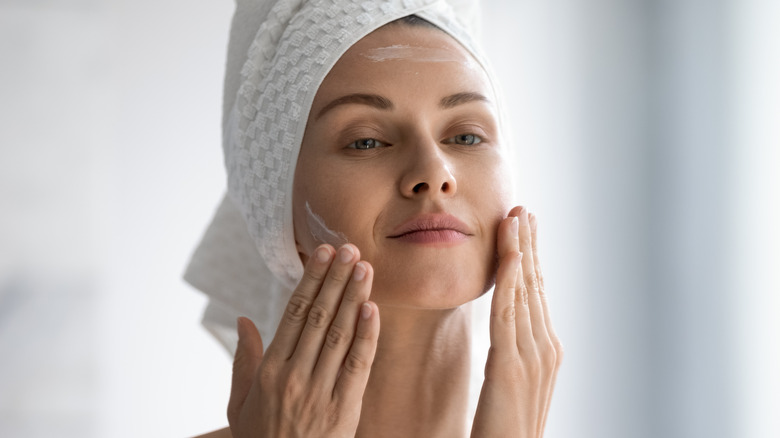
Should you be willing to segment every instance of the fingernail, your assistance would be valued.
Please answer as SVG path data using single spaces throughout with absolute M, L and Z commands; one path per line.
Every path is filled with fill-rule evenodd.
M 353 259 L 354 253 L 350 246 L 345 245 L 339 249 L 339 260 L 343 263 L 347 263 Z
M 519 215 L 519 219 L 520 219 L 524 222 L 522 223 L 527 223 L 528 221 L 528 212 L 526 208 L 524 206 L 523 208 Z
M 363 303 L 361 307 L 361 318 L 365 320 L 369 319 L 371 315 L 372 311 L 371 305 L 367 303 Z
M 330 256 L 330 251 L 329 251 L 324 247 L 319 247 L 315 252 L 315 254 L 317 261 L 321 263 L 325 263 L 329 261 L 331 254 Z
M 519 231 L 519 221 L 517 217 L 513 217 L 511 221 L 511 230 L 515 238 L 517 238 L 517 235 Z
M 353 271 L 353 278 L 357 281 L 361 281 L 365 278 L 366 274 L 366 269 L 365 265 L 361 262 L 358 262 L 355 267 Z
M 238 317 L 236 321 L 237 332 L 239 340 L 240 341 L 243 336 L 244 332 L 244 328 L 242 322 L 242 317 Z

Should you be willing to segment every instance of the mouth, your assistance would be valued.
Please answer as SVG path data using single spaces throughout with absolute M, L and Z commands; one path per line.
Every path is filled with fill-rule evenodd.
M 410 243 L 431 244 L 438 244 L 457 243 L 465 240 L 474 235 L 465 224 L 454 216 L 447 214 L 423 214 L 414 217 L 406 221 L 394 229 L 388 238 Z

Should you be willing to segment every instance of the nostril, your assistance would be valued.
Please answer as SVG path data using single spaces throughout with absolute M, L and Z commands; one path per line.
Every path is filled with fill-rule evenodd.
M 421 182 L 414 186 L 413 191 L 414 193 L 418 193 L 427 189 L 427 183 Z
M 444 182 L 441 187 L 442 192 L 447 192 L 449 189 L 449 184 L 448 182 Z

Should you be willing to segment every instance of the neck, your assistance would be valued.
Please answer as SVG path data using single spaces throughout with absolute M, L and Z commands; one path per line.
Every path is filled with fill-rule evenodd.
M 447 437 L 461 437 L 465 435 L 466 415 L 468 400 L 471 323 L 471 312 L 470 303 L 455 309 L 437 310 L 411 309 L 386 306 L 380 306 L 380 335 L 376 355 L 367 387 L 364 394 L 362 411 L 357 436 L 362 437 L 404 436 Z

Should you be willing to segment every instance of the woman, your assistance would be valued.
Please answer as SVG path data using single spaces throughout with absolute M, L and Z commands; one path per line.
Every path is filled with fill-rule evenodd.
M 240 317 L 228 417 L 231 427 L 205 436 L 269 436 L 454 437 L 466 435 L 470 347 L 470 303 L 495 285 L 490 322 L 491 347 L 471 435 L 481 437 L 508 436 L 541 437 L 562 352 L 548 316 L 536 251 L 536 220 L 524 207 L 512 207 L 511 181 L 496 95 L 491 78 L 472 43 L 450 18 L 443 2 L 399 2 L 393 10 L 380 1 L 354 3 L 382 18 L 361 23 L 363 30 L 344 38 L 331 69 L 326 55 L 319 64 L 327 75 L 312 86 L 313 99 L 299 98 L 304 108 L 302 140 L 275 135 L 266 120 L 268 113 L 301 113 L 296 104 L 266 105 L 275 67 L 258 67 L 252 56 L 263 50 L 254 44 L 227 132 L 226 149 L 231 197 L 240 208 L 264 262 L 276 280 L 294 287 L 272 341 L 264 351 L 263 338 L 251 320 Z M 285 8 L 291 27 L 322 26 L 339 22 L 338 10 L 354 16 L 350 1 Z M 290 191 L 282 201 L 292 208 L 286 211 L 264 202 L 257 189 L 286 159 L 296 163 Z M 276 214 L 289 215 L 293 241 L 277 238 L 273 221 L 264 220 Z M 274 154 L 266 135 L 294 145 L 290 154 Z M 282 32 L 277 47 L 304 37 L 289 29 Z M 283 71 L 291 66 L 276 53 L 264 57 Z M 289 84 L 309 83 L 305 73 L 297 72 Z M 296 263 L 277 259 L 277 253 L 293 253 Z M 264 152 L 276 158 L 257 168 Z M 254 42 L 264 39 L 262 26 Z

